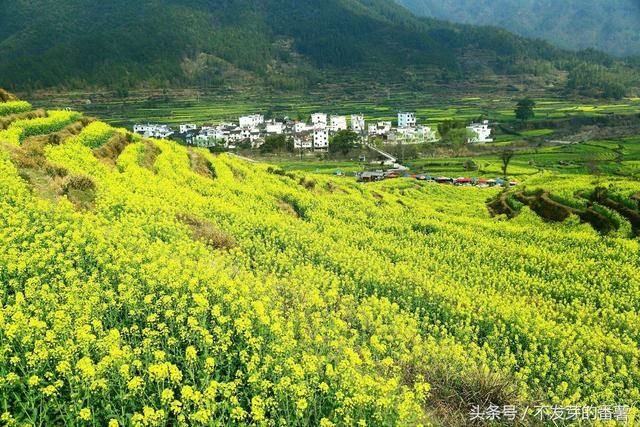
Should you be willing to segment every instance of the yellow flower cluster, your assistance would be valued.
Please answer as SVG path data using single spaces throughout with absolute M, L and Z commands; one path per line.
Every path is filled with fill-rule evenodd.
M 30 111 L 32 107 L 31 104 L 25 101 L 10 101 L 8 102 L 0 102 L 0 116 L 19 113 L 26 112 Z
M 215 179 L 197 173 L 190 150 L 167 141 L 133 141 L 116 160 L 116 167 L 97 158 L 91 149 L 114 132 L 105 125 L 92 123 L 81 136 L 45 150 L 49 162 L 95 180 L 97 195 L 94 208 L 81 212 L 65 199 L 55 202 L 37 198 L 2 148 L 0 153 L 0 408 L 8 408 L 2 421 L 34 424 L 139 425 L 429 425 L 432 414 L 424 409 L 444 396 L 483 393 L 485 384 L 499 384 L 504 397 L 515 402 L 539 399 L 556 403 L 630 403 L 640 399 L 640 314 L 640 244 L 634 240 L 602 237 L 579 223 L 548 224 L 526 209 L 513 222 L 490 217 L 484 203 L 493 190 L 432 186 L 407 180 L 362 186 L 351 181 L 315 176 L 315 187 L 300 185 L 300 176 L 273 175 L 265 165 L 249 165 L 235 158 L 197 151 L 215 170 Z M 148 143 L 159 149 L 150 168 Z
M 50 133 L 59 131 L 74 121 L 81 117 L 80 113 L 69 111 L 59 111 L 53 110 L 47 112 L 47 116 L 41 118 L 17 120 L 11 123 L 9 127 L 5 130 L 0 131 L 0 142 L 6 142 L 15 145 L 19 145 L 26 137 L 37 135 L 44 135 Z

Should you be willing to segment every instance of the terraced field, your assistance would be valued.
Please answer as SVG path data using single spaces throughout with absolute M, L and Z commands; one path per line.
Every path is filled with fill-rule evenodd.
M 567 175 L 597 174 L 619 176 L 625 176 L 636 179 L 640 176 L 638 169 L 640 157 L 640 138 L 636 137 L 608 140 L 596 140 L 578 144 L 547 146 L 539 148 L 518 149 L 508 169 L 509 177 L 520 179 L 544 171 L 551 171 Z M 502 175 L 502 165 L 499 155 L 500 145 L 491 145 L 496 152 L 492 154 L 481 154 L 453 157 L 425 157 L 408 160 L 403 163 L 410 168 L 409 173 L 417 173 L 430 175 L 463 176 L 494 178 Z M 301 160 L 293 156 L 289 159 L 280 156 L 269 160 L 288 171 L 298 171 L 331 174 L 339 170 L 346 173 L 379 168 L 381 166 L 371 163 L 371 153 L 366 153 L 369 157 L 367 162 L 347 161 L 324 161 L 308 158 Z M 470 170 L 464 166 L 471 160 L 479 169 Z
M 457 120 L 472 121 L 483 115 L 495 122 L 509 122 L 514 120 L 513 110 L 518 97 L 523 95 L 493 97 L 482 94 L 478 97 L 466 97 L 454 95 L 407 92 L 377 89 L 365 96 L 368 101 L 362 101 L 363 97 L 327 90 L 300 95 L 277 94 L 261 95 L 221 92 L 217 94 L 201 96 L 190 92 L 164 95 L 134 94 L 126 99 L 108 97 L 93 99 L 89 105 L 85 103 L 87 99 L 96 98 L 92 93 L 72 93 L 65 96 L 62 102 L 58 96 L 44 97 L 35 104 L 39 107 L 49 108 L 63 104 L 88 114 L 99 116 L 112 125 L 130 127 L 137 122 L 157 122 L 175 125 L 186 122 L 193 122 L 198 124 L 215 123 L 236 119 L 240 115 L 257 112 L 294 117 L 308 117 L 312 112 L 323 111 L 333 114 L 350 114 L 363 113 L 367 120 L 397 120 L 397 112 L 403 110 L 416 111 L 419 123 L 436 125 L 445 120 Z M 613 113 L 619 114 L 636 113 L 640 111 L 640 102 L 636 99 L 626 99 L 613 104 L 605 102 L 586 104 L 581 101 L 571 102 L 559 99 L 537 99 L 536 120 L 542 120 L 581 116 L 607 116 Z
M 523 182 L 504 197 L 514 215 L 492 211 L 491 202 L 501 198 L 501 190 L 436 185 L 401 179 L 367 185 L 311 172 L 291 171 L 156 140 L 143 140 L 126 131 L 67 112 L 41 111 L 31 116 L 3 116 L 0 147 L 0 420 L 8 425 L 286 425 L 290 426 L 417 425 L 467 426 L 471 405 L 493 404 L 532 408 L 525 424 L 535 425 L 534 405 L 635 405 L 640 398 L 640 242 L 634 235 L 632 213 L 638 211 L 639 182 L 624 178 L 543 172 L 521 177 Z M 619 226 L 606 230 L 597 229 L 577 214 L 589 207 Z M 560 212 L 577 212 L 564 218 L 550 218 L 534 199 L 541 194 L 567 203 L 550 204 Z M 598 143 L 588 149 L 609 159 Z M 637 409 L 630 409 L 629 419 L 638 421 Z

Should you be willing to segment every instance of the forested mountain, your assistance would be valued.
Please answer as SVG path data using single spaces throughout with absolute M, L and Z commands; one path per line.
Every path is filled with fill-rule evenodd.
M 363 79 L 395 80 L 411 72 L 433 75 L 448 79 L 471 79 L 482 73 L 516 74 L 526 72 L 541 74 L 572 69 L 578 64 L 586 64 L 620 80 L 626 65 L 605 55 L 582 55 L 559 50 L 544 42 L 525 39 L 502 30 L 451 24 L 441 21 L 416 17 L 390 0 L 187 0 L 111 0 L 107 2 L 92 0 L 0 0 L 0 85 L 19 90 L 53 87 L 95 87 L 126 88 L 147 85 L 159 87 L 200 85 L 215 87 L 232 82 L 251 82 L 269 87 L 296 89 L 326 78 L 329 73 L 356 72 Z
M 512 31 L 523 36 L 545 39 L 560 47 L 571 49 L 596 48 L 620 56 L 640 54 L 640 1 L 635 0 L 455 0 L 395 0 L 418 15 L 477 25 L 492 25 Z

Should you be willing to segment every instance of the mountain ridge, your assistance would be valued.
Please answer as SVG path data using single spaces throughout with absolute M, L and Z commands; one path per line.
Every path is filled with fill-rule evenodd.
M 545 42 L 515 36 L 503 30 L 452 24 L 427 18 L 418 18 L 390 0 L 329 0 L 321 4 L 310 0 L 266 0 L 259 3 L 249 0 L 144 0 L 132 3 L 122 0 L 114 0 L 106 4 L 90 0 L 72 0 L 62 3 L 51 0 L 18 0 L 12 3 L 0 2 L 0 56 L 6 59 L 0 65 L 0 84 L 13 90 L 27 90 L 51 87 L 82 88 L 94 86 L 126 88 L 148 85 L 156 87 L 179 86 L 219 87 L 247 80 L 270 87 L 295 90 L 306 87 L 326 77 L 327 72 L 357 71 L 363 79 L 400 80 L 405 72 L 442 76 L 455 79 L 471 79 L 479 72 L 510 74 L 526 72 L 537 64 L 544 63 L 548 74 L 565 72 L 575 62 L 587 62 L 608 68 L 621 63 L 607 56 L 585 59 L 578 54 L 555 48 Z
M 594 0 L 567 0 L 560 2 L 544 0 L 395 0 L 398 4 L 402 5 L 416 14 L 456 22 L 477 25 L 491 25 L 503 28 L 525 37 L 544 39 L 561 48 L 577 50 L 591 48 L 602 50 L 620 56 L 640 55 L 640 33 L 638 25 L 640 21 L 640 2 L 632 0 L 613 0 L 605 2 Z

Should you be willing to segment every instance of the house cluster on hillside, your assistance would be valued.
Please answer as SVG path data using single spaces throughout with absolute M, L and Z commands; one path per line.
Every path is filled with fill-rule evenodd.
M 165 139 L 170 137 L 174 135 L 174 131 L 170 127 L 166 125 L 152 124 L 136 124 L 133 129 L 134 133 L 136 133 L 148 138 L 152 138 Z
M 350 130 L 359 135 L 363 142 L 378 137 L 388 144 L 420 144 L 438 141 L 437 131 L 428 126 L 418 124 L 415 112 L 399 112 L 396 128 L 391 121 L 379 121 L 367 123 L 363 115 L 355 114 L 350 116 L 330 115 L 323 113 L 313 113 L 308 121 L 292 120 L 288 118 L 265 120 L 264 115 L 256 114 L 239 117 L 238 121 L 200 127 L 194 124 L 179 124 L 177 137 L 184 140 L 187 144 L 207 148 L 218 146 L 233 150 L 240 144 L 247 144 L 255 148 L 260 147 L 269 135 L 285 135 L 292 138 L 294 147 L 301 150 L 327 150 L 330 144 L 331 136 L 343 130 Z M 144 136 L 158 138 L 168 138 L 175 135 L 174 131 L 166 125 L 134 125 L 134 131 Z M 492 142 L 490 125 L 486 121 L 480 124 L 473 124 L 467 128 L 477 136 L 469 139 L 468 143 L 479 143 Z

